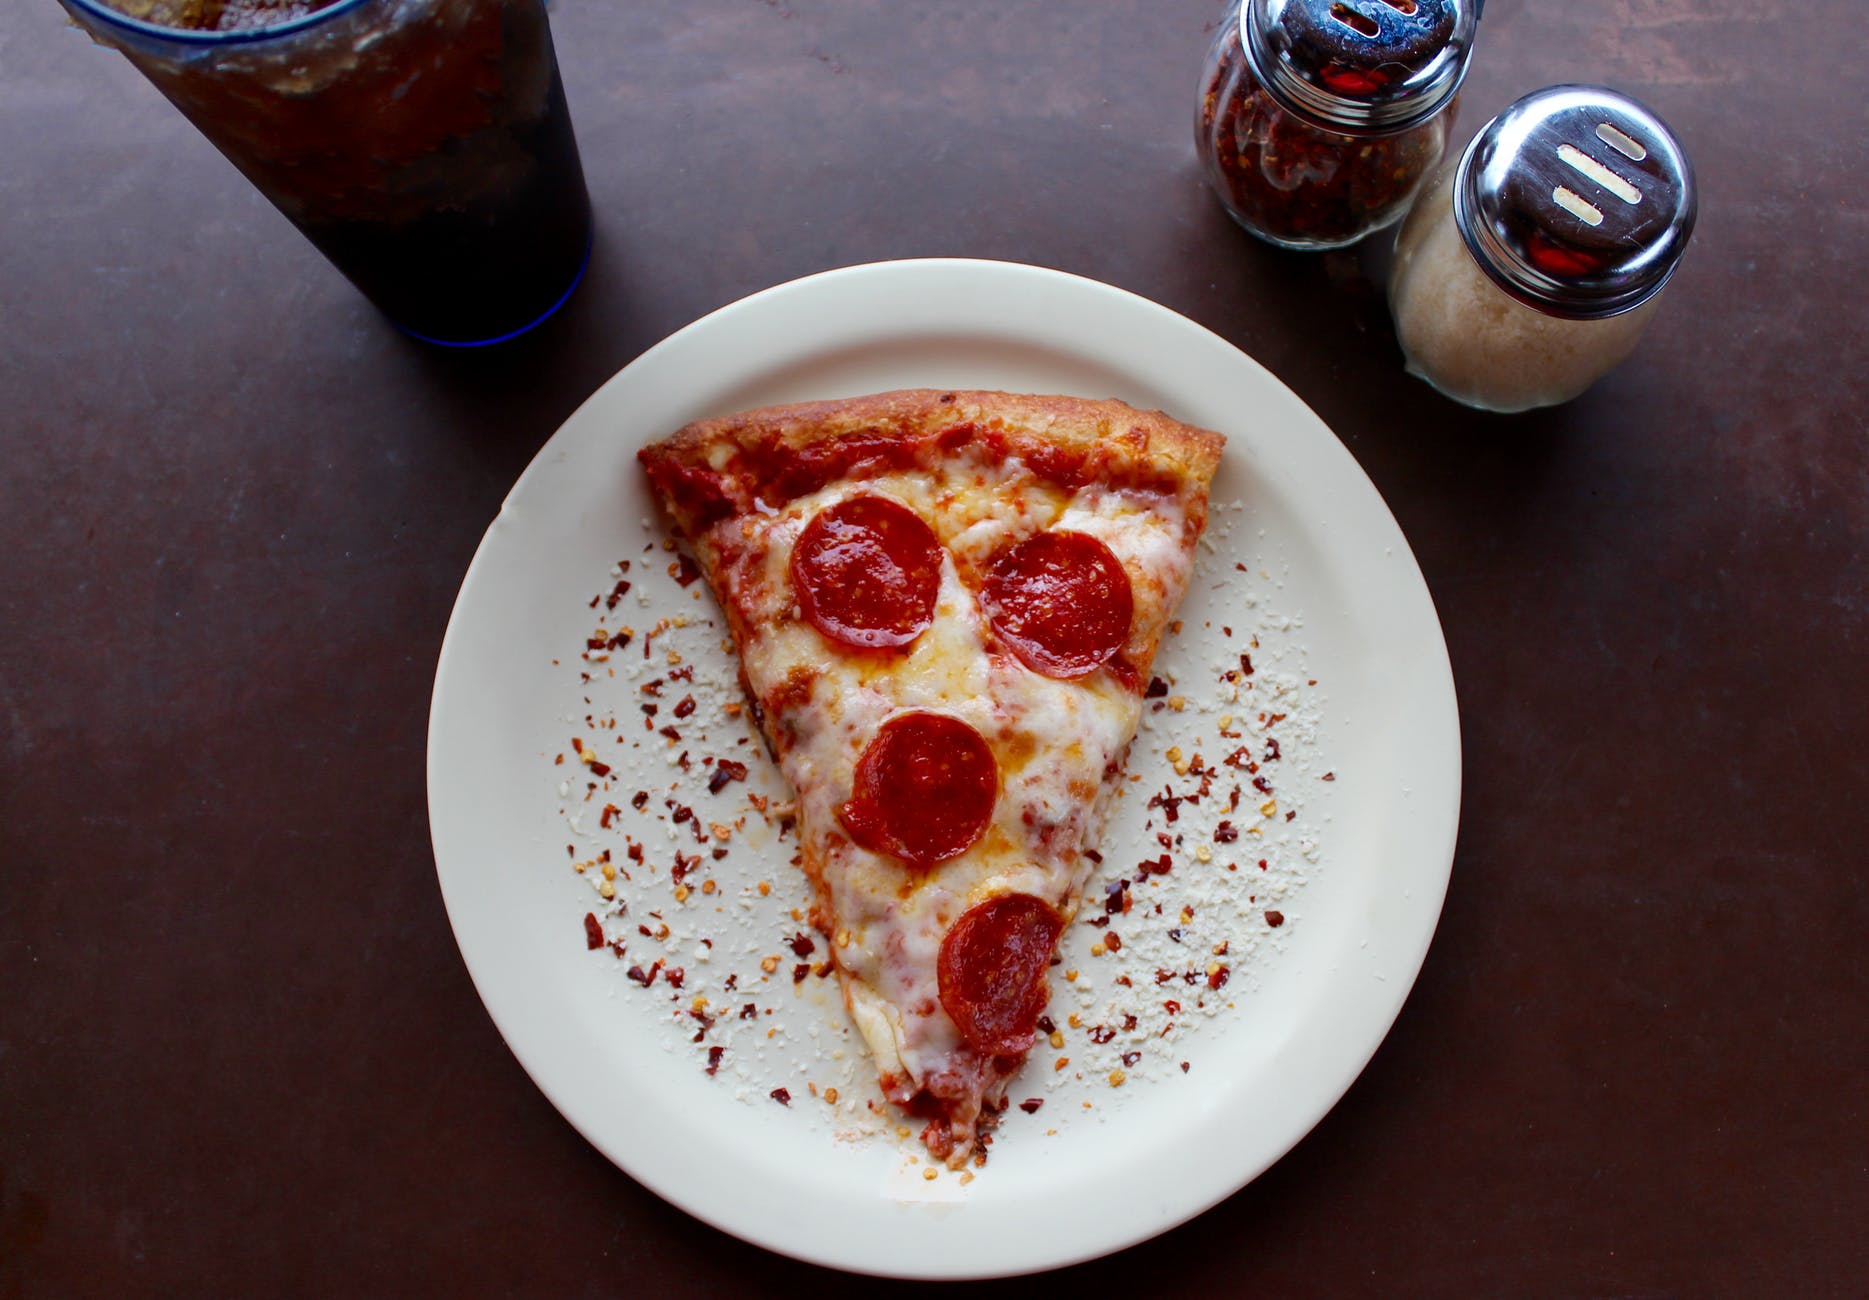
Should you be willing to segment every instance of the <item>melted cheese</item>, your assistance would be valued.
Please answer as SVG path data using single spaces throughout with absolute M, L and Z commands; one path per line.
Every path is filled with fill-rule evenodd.
M 906 1100 L 929 1078 L 952 1069 L 963 1040 L 941 1005 L 936 974 L 941 941 L 951 924 L 976 902 L 1003 892 L 1028 892 L 1072 917 L 1123 756 L 1140 717 L 1141 699 L 1104 668 L 1069 683 L 1042 676 L 1003 650 L 989 650 L 985 618 L 963 573 L 978 579 L 997 552 L 1039 531 L 1060 526 L 1096 536 L 1118 557 L 1131 577 L 1136 612 L 1126 657 L 1146 670 L 1165 622 L 1186 585 L 1192 558 L 1185 511 L 1174 498 L 1089 487 L 1073 493 L 1042 483 L 1015 461 L 997 467 L 892 473 L 858 484 L 836 484 L 772 511 L 724 523 L 702 540 L 725 602 L 739 611 L 743 668 L 798 801 L 805 860 L 825 902 L 847 1005 L 895 1099 Z M 798 615 L 789 575 L 791 552 L 806 523 L 821 509 L 863 492 L 894 498 L 928 521 L 945 547 L 934 621 L 904 654 L 854 654 L 824 637 Z M 855 764 L 882 723 L 905 710 L 943 711 L 969 723 L 984 737 L 999 763 L 1001 788 L 991 823 L 970 851 L 925 873 L 856 846 L 843 831 L 836 810 L 850 798 Z

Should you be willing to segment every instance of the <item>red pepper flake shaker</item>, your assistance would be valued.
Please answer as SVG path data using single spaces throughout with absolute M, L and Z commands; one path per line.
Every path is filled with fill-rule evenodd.
M 1399 218 L 1442 157 L 1482 0 L 1233 0 L 1206 57 L 1196 115 L 1196 142 L 1209 178 L 1224 208 L 1244 229 L 1278 246 L 1303 250 L 1342 247 Z

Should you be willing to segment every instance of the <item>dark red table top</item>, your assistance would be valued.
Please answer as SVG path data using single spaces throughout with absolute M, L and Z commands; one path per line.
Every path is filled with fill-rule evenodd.
M 549 326 L 495 353 L 447 355 L 401 339 L 119 56 L 93 48 L 44 0 L 0 13 L 0 546 L 0 1295 L 812 1293 L 870 1286 L 740 1244 L 657 1200 L 580 1139 L 526 1077 L 484 1013 L 451 939 L 430 860 L 422 775 L 426 712 L 440 638 L 464 567 L 512 481 L 564 417 L 607 376 L 673 329 L 748 292 L 842 263 L 955 254 L 1051 265 L 1132 289 L 1210 326 L 1267 365 L 1334 428 L 1389 502 L 1419 559 L 1443 620 L 1462 706 L 1465 794 L 1454 880 L 1427 964 L 1386 1043 L 1338 1107 L 1269 1173 L 1194 1222 L 1064 1280 L 1111 1294 L 1859 1295 L 1869 1291 L 1869 966 L 1869 593 L 1869 390 L 1862 51 L 1855 0 L 1788 6 L 1688 0 L 1490 5 L 1457 135 L 1541 83 L 1601 80 L 1651 103 L 1684 137 L 1704 189 L 1696 243 L 1638 355 L 1571 406 L 1511 419 L 1460 410 L 1403 374 L 1375 274 L 1382 253 L 1283 256 L 1239 233 L 1204 189 L 1189 141 L 1194 79 L 1219 3 L 875 6 L 819 0 L 560 4 L 553 20 L 600 225 L 590 279 Z

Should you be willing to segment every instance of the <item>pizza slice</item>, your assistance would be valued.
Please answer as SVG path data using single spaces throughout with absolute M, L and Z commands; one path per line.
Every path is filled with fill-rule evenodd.
M 739 652 L 743 688 L 797 801 L 802 863 L 815 889 L 814 922 L 829 939 L 846 1005 L 873 1056 L 885 1096 L 927 1122 L 922 1137 L 933 1155 L 959 1166 L 998 1116 L 1049 997 L 1048 968 L 1096 860 L 1101 825 L 1139 719 L 1156 649 L 1189 580 L 1223 438 L 1117 402 L 986 392 L 907 390 L 851 399 L 767 408 L 695 423 L 639 453 L 653 491 L 717 595 Z

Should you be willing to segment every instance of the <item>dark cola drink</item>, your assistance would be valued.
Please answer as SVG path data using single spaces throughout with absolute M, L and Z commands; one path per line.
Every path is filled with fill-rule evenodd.
M 122 52 L 365 294 L 403 330 L 432 342 L 471 346 L 511 337 L 548 317 L 576 286 L 589 253 L 591 224 L 587 192 L 542 0 L 176 0 L 64 0 L 83 27 Z

